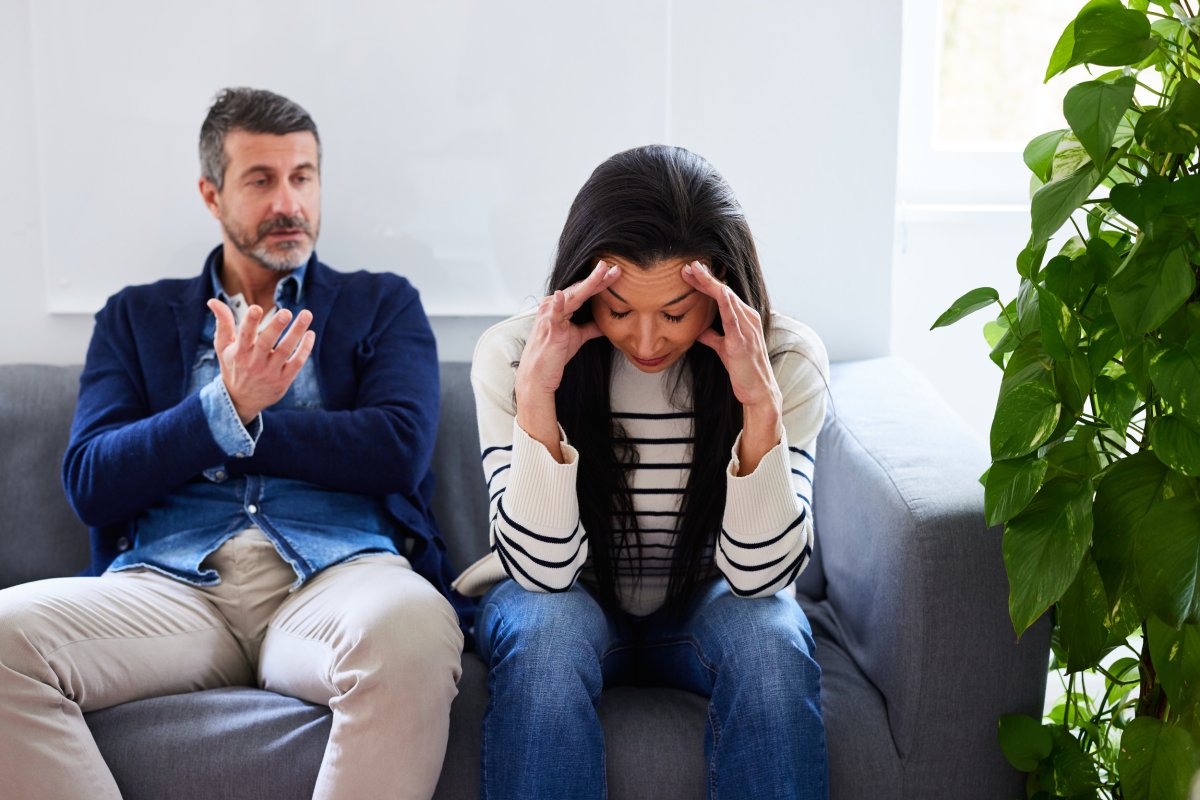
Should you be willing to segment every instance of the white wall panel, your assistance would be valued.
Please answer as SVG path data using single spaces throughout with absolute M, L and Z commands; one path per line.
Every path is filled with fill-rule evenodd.
M 99 5 L 63 0 L 2 0 L 0 90 L 18 111 L 12 159 L 22 221 L 0 228 L 0 248 L 26 247 L 22 274 L 31 316 L 51 340 L 15 340 L 0 316 L 0 361 L 82 359 L 90 315 L 108 295 L 131 283 L 194 274 L 219 233 L 197 194 L 197 130 L 215 91 L 225 85 L 265 86 L 301 102 L 317 119 L 325 147 L 321 257 L 336 267 L 399 271 L 418 285 L 437 329 L 453 333 L 449 357 L 469 358 L 471 331 L 529 304 L 540 294 L 569 202 L 592 168 L 615 151 L 652 141 L 680 144 L 702 152 L 722 170 L 747 207 L 776 305 L 807 320 L 825 337 L 836 359 L 888 352 L 900 6 L 889 0 L 834 7 L 788 2 L 727 3 L 716 0 L 615 0 L 601 4 L 550 0 L 328 3 L 311 0 L 174 4 L 121 0 Z

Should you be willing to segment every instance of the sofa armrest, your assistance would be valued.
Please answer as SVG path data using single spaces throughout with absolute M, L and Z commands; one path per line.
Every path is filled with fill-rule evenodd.
M 999 715 L 1020 712 L 1040 716 L 1044 699 L 1049 640 L 1048 620 L 1042 620 L 1018 641 L 1007 615 L 1008 584 L 1001 555 L 1001 529 L 985 527 L 979 476 L 989 463 L 986 448 L 912 367 L 894 357 L 835 365 L 832 372 L 830 412 L 817 446 L 815 517 L 827 584 L 826 597 L 844 647 L 885 698 L 892 735 L 904 766 L 905 796 L 953 775 L 963 775 L 964 787 L 1011 785 L 1018 776 L 1003 759 L 996 736 Z

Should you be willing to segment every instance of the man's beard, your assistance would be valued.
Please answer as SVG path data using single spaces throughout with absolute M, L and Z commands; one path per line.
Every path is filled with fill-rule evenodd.
M 226 235 L 240 253 L 268 269 L 275 271 L 286 272 L 299 268 L 310 258 L 318 232 L 301 216 L 277 216 L 258 225 L 256 230 L 251 234 L 233 224 L 230 220 L 222 218 L 221 223 Z M 302 230 L 308 240 L 288 240 L 276 243 L 273 249 L 266 238 L 273 230 Z

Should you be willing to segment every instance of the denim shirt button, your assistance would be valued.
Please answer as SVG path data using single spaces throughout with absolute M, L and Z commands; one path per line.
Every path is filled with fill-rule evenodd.
M 239 452 L 235 454 L 235 458 L 241 459 L 245 458 L 246 454 L 243 452 Z
M 214 478 L 218 481 L 224 481 L 226 477 L 226 473 L 222 470 L 215 471 Z
M 122 536 L 117 540 L 116 545 L 117 549 L 122 552 L 127 551 L 130 547 L 130 540 L 126 536 Z
M 254 514 L 258 513 L 258 508 L 255 504 L 251 504 L 247 506 L 247 513 Z

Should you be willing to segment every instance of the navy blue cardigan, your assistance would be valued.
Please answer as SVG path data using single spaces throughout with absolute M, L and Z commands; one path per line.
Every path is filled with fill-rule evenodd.
M 398 540 L 407 534 L 412 543 L 396 542 L 416 569 L 465 612 L 469 604 L 449 590 L 452 572 L 430 508 L 434 482 L 430 467 L 439 413 L 438 363 L 435 340 L 417 293 L 407 280 L 394 274 L 337 272 L 311 257 L 303 290 L 304 306 L 312 312 L 316 343 L 312 354 L 324 405 L 323 410 L 268 409 L 263 412 L 263 430 L 252 458 L 229 460 L 212 436 L 197 393 L 187 395 L 191 368 L 209 311 L 205 304 L 211 295 L 211 272 L 223 253 L 219 246 L 208 258 L 203 274 L 192 280 L 171 279 L 125 289 L 112 297 L 98 314 L 81 380 L 79 399 L 63 464 L 63 481 L 70 504 L 91 530 L 92 574 L 101 574 L 133 537 L 133 522 L 139 513 L 208 468 L 224 463 L 230 475 L 261 474 L 298 479 L 342 491 L 381 496 L 398 525 Z

